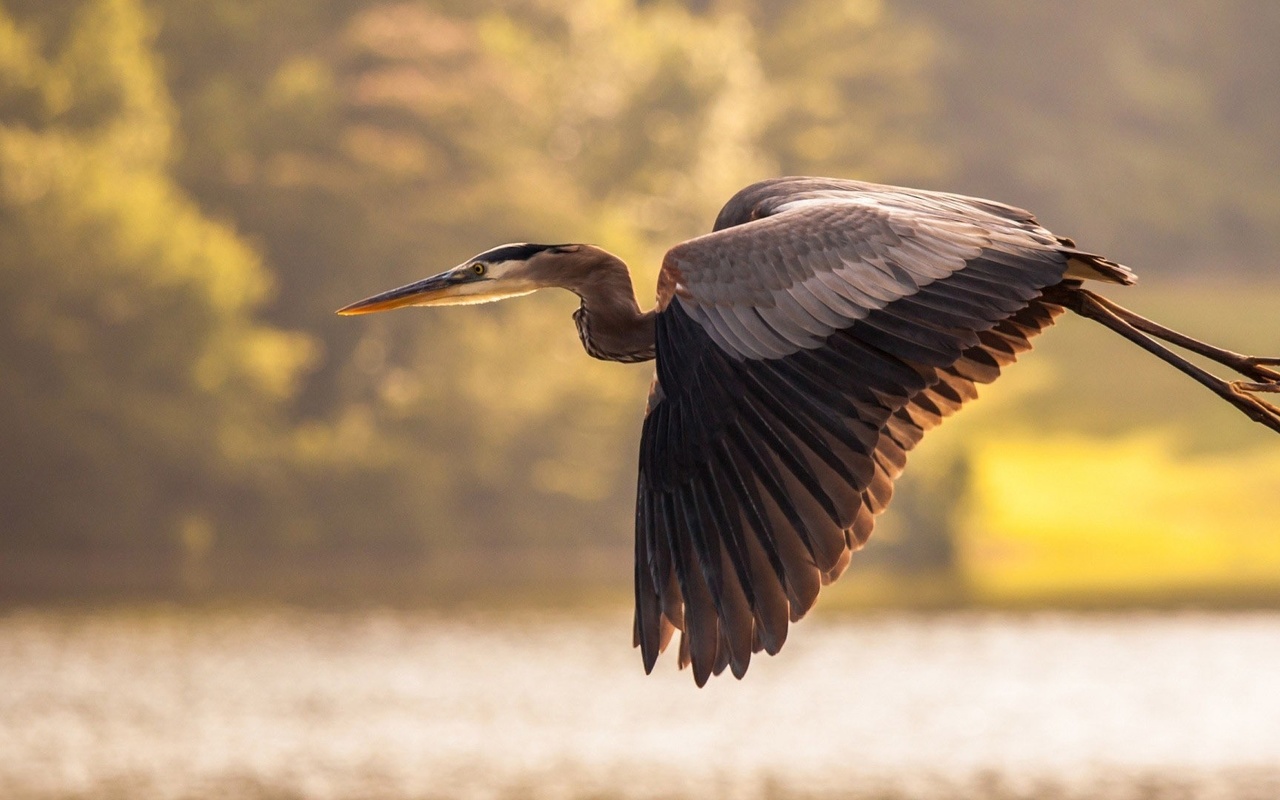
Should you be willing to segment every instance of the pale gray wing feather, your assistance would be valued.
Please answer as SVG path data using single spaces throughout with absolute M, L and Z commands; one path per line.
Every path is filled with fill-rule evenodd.
M 1063 260 L 1060 242 L 1023 212 L 962 197 L 900 191 L 848 189 L 803 192 L 774 205 L 767 216 L 698 237 L 671 248 L 663 265 L 674 277 L 674 296 L 723 348 L 739 358 L 778 358 L 799 350 L 819 347 L 830 334 L 899 299 L 913 295 L 923 287 L 954 274 L 979 255 L 996 260 Z

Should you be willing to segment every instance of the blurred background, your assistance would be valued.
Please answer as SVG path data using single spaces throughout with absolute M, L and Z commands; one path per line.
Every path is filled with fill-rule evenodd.
M 1054 231 L 1136 269 L 1142 283 L 1111 296 L 1142 314 L 1244 353 L 1280 354 L 1280 5 L 1249 0 L 1084 1 L 1067 5 L 984 0 L 596 0 L 0 0 L 0 792 L 7 797 L 709 797 L 1277 796 L 1280 741 L 1280 683 L 1263 668 L 1280 654 L 1280 441 L 1183 377 L 1091 323 L 1069 318 L 1038 341 L 1037 350 L 921 446 L 873 540 L 780 657 L 700 694 L 686 675 L 644 679 L 628 643 L 635 452 L 652 365 L 607 365 L 584 356 L 569 317 L 578 301 L 554 292 L 496 305 L 339 319 L 333 309 L 509 241 L 596 242 L 631 262 L 646 305 L 665 248 L 708 229 L 721 203 L 746 183 L 781 174 L 834 175 L 983 195 L 1032 209 Z M 566 697 L 604 698 L 568 712 Z

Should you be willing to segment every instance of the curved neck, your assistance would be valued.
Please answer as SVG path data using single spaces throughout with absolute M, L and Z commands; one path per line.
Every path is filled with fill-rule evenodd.
M 594 246 L 582 245 L 577 251 L 562 257 L 565 268 L 557 284 L 577 294 L 582 304 L 573 316 L 584 348 L 589 355 L 604 360 L 632 363 L 650 360 L 655 357 L 654 311 L 640 311 L 627 265 L 614 255 Z

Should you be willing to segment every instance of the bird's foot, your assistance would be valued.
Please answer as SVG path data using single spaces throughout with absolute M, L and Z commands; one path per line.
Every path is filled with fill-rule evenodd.
M 1272 387 L 1280 385 L 1280 370 L 1271 368 L 1280 366 L 1280 357 L 1265 357 L 1249 356 L 1244 359 L 1240 373 Z M 1274 388 L 1269 389 L 1253 389 L 1250 391 L 1278 391 Z
M 1272 368 L 1280 365 L 1280 357 L 1243 356 L 1234 368 L 1242 375 L 1246 376 L 1251 381 L 1232 381 L 1231 386 L 1232 390 L 1238 393 L 1280 393 L 1280 370 Z
M 1280 393 L 1280 381 L 1269 381 L 1257 383 L 1241 381 L 1234 381 L 1229 384 L 1230 393 L 1234 395 L 1233 404 L 1252 419 L 1280 433 L 1280 407 L 1256 396 L 1256 393 Z
M 1280 357 L 1267 357 L 1245 356 L 1235 370 L 1253 380 L 1230 382 L 1230 390 L 1243 402 L 1239 407 L 1251 418 L 1275 430 L 1280 431 L 1280 407 L 1257 396 L 1258 393 L 1275 394 L 1280 393 L 1280 371 L 1274 368 L 1280 366 Z
M 1231 384 L 1232 389 L 1238 392 L 1255 393 L 1261 392 L 1266 393 L 1280 393 L 1280 382 L 1253 383 L 1242 381 L 1233 381 Z

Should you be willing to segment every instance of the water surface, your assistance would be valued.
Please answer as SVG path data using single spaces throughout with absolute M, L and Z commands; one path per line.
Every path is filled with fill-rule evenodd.
M 281 610 L 252 612 L 13 612 L 0 617 L 0 797 L 311 798 L 940 798 L 961 797 L 1280 798 L 1280 614 L 888 616 L 810 620 L 798 625 L 780 657 L 756 660 L 744 682 L 721 677 L 701 691 L 664 656 L 653 676 L 643 676 L 626 616 L 512 614 L 461 618 L 411 612 L 326 613 Z

